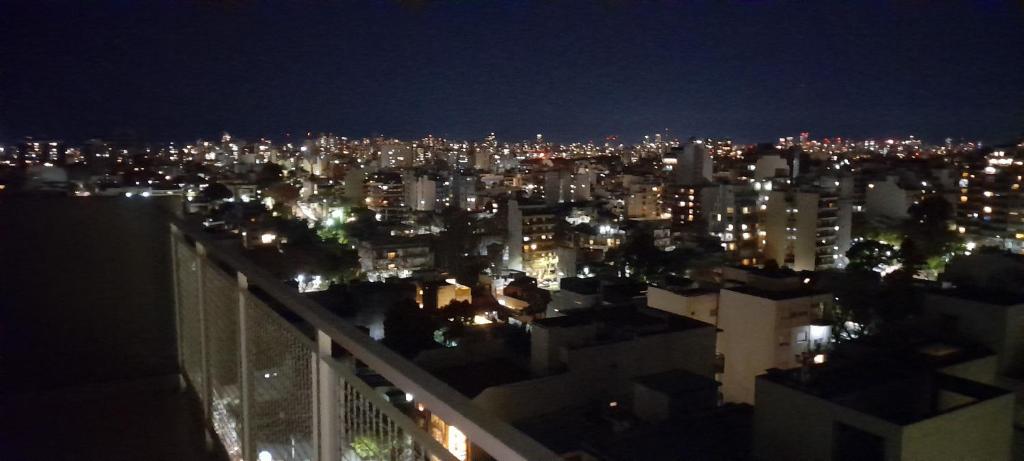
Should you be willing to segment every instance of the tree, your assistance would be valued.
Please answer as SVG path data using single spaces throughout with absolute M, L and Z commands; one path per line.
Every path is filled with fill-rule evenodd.
M 269 197 L 273 199 L 276 204 L 279 204 L 289 206 L 295 203 L 300 198 L 300 191 L 297 187 L 284 183 L 278 183 L 269 187 L 265 190 L 265 194 Z
M 476 253 L 475 249 L 479 242 L 480 238 L 477 232 L 477 223 L 465 210 L 449 207 L 442 212 L 441 216 L 444 229 L 440 234 L 436 242 L 438 265 L 456 274 L 463 273 L 466 266 L 473 261 L 466 256 Z
M 920 301 L 922 297 L 917 286 L 914 281 L 914 272 L 906 268 L 902 268 L 887 275 L 882 282 L 881 289 L 878 294 L 877 305 L 875 312 L 878 318 L 880 329 L 890 331 L 894 330 L 904 323 L 910 315 L 917 313 L 920 309 Z
M 337 220 L 327 220 L 316 232 L 320 239 L 326 242 L 335 242 L 343 245 L 349 243 L 348 235 L 347 235 L 345 223 Z
M 952 206 L 942 196 L 933 194 L 923 198 L 908 209 L 909 217 L 904 226 L 904 242 L 910 241 L 915 245 L 913 249 L 916 253 L 914 261 L 915 275 L 925 268 L 933 272 L 940 272 L 951 255 L 961 244 L 959 236 L 949 227 L 949 222 L 952 217 L 953 211 Z
M 210 201 L 222 201 L 233 197 L 231 190 L 221 183 L 211 183 L 201 192 L 201 196 Z
M 908 212 L 912 221 L 932 227 L 944 227 L 952 217 L 953 211 L 952 205 L 940 195 L 934 194 L 923 197 L 923 198 L 909 207 Z
M 873 240 L 864 240 L 853 244 L 846 254 L 849 261 L 847 268 L 849 270 L 874 270 L 882 266 L 892 265 L 896 260 L 899 252 L 891 245 Z
M 446 318 L 453 318 L 456 322 L 467 323 L 471 323 L 474 317 L 479 313 L 476 307 L 469 301 L 454 300 L 442 308 L 442 315 Z
M 871 333 L 876 322 L 876 310 L 878 306 L 878 297 L 881 290 L 881 278 L 877 272 L 867 270 L 851 271 L 835 272 L 836 278 L 830 288 L 835 297 L 835 304 L 831 310 L 825 313 L 827 318 L 833 325 L 834 337 L 839 341 L 856 338 L 861 335 Z M 857 330 L 850 330 L 851 323 L 858 326 Z
M 414 356 L 421 351 L 438 346 L 434 338 L 434 332 L 441 326 L 437 319 L 425 310 L 419 308 L 417 304 L 411 300 L 402 300 L 397 302 L 389 309 L 383 325 L 385 336 L 382 342 L 391 349 L 408 357 Z
M 287 241 L 289 245 L 303 245 L 315 243 L 314 233 L 305 222 L 293 219 L 288 219 L 281 217 L 275 217 L 272 221 L 273 225 L 278 231 Z
M 912 238 L 905 238 L 901 244 L 898 254 L 898 258 L 902 266 L 900 270 L 908 274 L 912 277 L 918 274 L 924 266 L 927 260 L 927 256 L 918 248 L 918 244 Z
M 338 244 L 331 243 L 323 245 L 326 247 L 324 253 L 326 255 L 329 269 L 325 271 L 325 274 L 332 279 L 341 282 L 347 282 L 360 276 L 361 267 L 357 251 Z
M 367 240 L 378 234 L 380 223 L 376 220 L 375 213 L 367 208 L 363 207 L 361 208 L 354 208 L 349 211 L 353 217 L 345 222 L 342 228 L 349 239 L 362 240 Z
M 606 254 L 606 259 L 619 269 L 620 273 L 627 273 L 627 267 L 629 276 L 641 280 L 655 277 L 663 271 L 667 256 L 655 246 L 652 232 L 648 229 L 642 227 L 633 231 L 619 247 L 609 250 Z
M 260 187 L 265 188 L 270 186 L 278 182 L 280 182 L 283 177 L 283 170 L 281 166 L 275 163 L 265 163 L 256 174 L 256 182 Z

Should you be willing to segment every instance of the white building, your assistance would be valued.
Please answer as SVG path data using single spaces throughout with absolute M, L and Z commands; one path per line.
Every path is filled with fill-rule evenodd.
M 423 175 L 421 176 L 412 176 L 407 179 L 407 184 L 405 185 L 406 201 L 412 210 L 419 211 L 434 211 L 437 205 L 438 197 L 437 181 L 428 176 Z
M 713 169 L 712 161 L 707 147 L 699 140 L 692 140 L 680 148 L 674 148 L 676 155 L 676 164 L 673 168 L 674 174 L 674 179 L 677 184 L 690 185 L 697 185 L 706 183 L 711 181 Z
M 724 360 L 723 373 L 721 377 L 723 398 L 728 402 L 746 403 L 753 404 L 755 399 L 754 378 L 770 368 L 791 368 L 802 363 L 805 354 L 815 355 L 827 345 L 830 332 L 830 327 L 819 322 L 826 306 L 832 303 L 833 298 L 831 293 L 810 292 L 806 290 L 769 290 L 745 286 L 722 289 L 719 296 L 718 327 L 721 331 L 718 340 L 718 350 Z
M 842 267 L 844 255 L 849 248 L 851 227 L 848 223 L 852 222 L 852 207 L 850 201 L 840 198 L 839 193 L 819 188 L 809 188 L 786 191 L 773 190 L 769 194 L 765 214 L 763 244 L 764 260 L 773 260 L 781 266 L 810 271 L 835 267 Z
M 806 369 L 776 370 L 757 378 L 754 430 L 754 455 L 757 460 L 882 460 L 889 461 L 950 460 L 1010 460 L 1013 442 L 1013 393 L 960 377 L 926 371 L 908 371 L 906 365 L 863 364 L 843 367 L 817 366 Z
M 660 310 L 677 315 L 691 318 L 714 325 L 718 325 L 719 299 L 719 291 L 711 289 L 693 288 L 678 289 L 666 288 L 650 285 L 647 291 L 647 307 Z
M 903 187 L 898 176 L 889 175 L 882 180 L 870 181 L 865 191 L 865 212 L 867 217 L 873 220 L 901 221 L 909 217 L 908 210 L 920 196 L 920 188 L 908 189 Z
M 625 217 L 630 218 L 661 218 L 663 213 L 661 198 L 661 188 L 658 183 L 644 182 L 636 182 L 627 186 L 624 199 L 625 203 Z

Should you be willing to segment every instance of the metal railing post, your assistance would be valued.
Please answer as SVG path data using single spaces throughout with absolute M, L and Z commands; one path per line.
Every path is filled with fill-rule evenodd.
M 311 378 L 310 382 L 311 392 L 311 446 L 312 454 L 311 459 L 320 461 L 323 460 L 320 442 L 322 438 L 321 428 L 320 393 L 319 376 L 320 362 L 317 350 L 312 350 L 310 353 L 310 366 Z
M 249 369 L 248 356 L 248 346 L 246 293 L 248 289 L 248 281 L 246 276 L 240 272 L 237 272 L 239 302 L 238 303 L 239 349 L 240 397 L 241 408 L 240 435 L 243 460 L 257 459 L 251 440 L 251 428 L 252 424 L 250 418 L 252 394 L 250 379 L 251 374 Z
M 197 286 L 198 298 L 197 302 L 199 322 L 201 369 L 202 378 L 200 384 L 201 389 L 198 389 L 203 409 L 203 421 L 206 426 L 205 434 L 208 448 L 212 448 L 213 442 L 212 435 L 211 410 L 210 371 L 208 351 L 205 311 L 204 267 L 207 253 L 206 249 L 202 244 L 197 242 L 196 246 L 197 262 Z
M 324 331 L 317 330 L 317 344 L 316 359 L 318 371 L 317 401 L 319 421 L 318 426 L 319 431 L 320 449 L 319 453 L 321 461 L 340 461 L 338 426 L 339 421 L 337 389 L 339 382 L 337 373 L 328 363 L 332 354 L 332 340 Z
M 172 270 L 172 288 L 175 320 L 175 335 L 177 355 L 177 363 L 179 371 L 179 386 L 183 391 L 186 387 L 186 374 L 183 344 L 183 337 L 182 314 L 181 304 L 179 263 L 177 251 L 179 243 L 181 239 L 181 232 L 175 225 L 170 224 L 170 251 Z

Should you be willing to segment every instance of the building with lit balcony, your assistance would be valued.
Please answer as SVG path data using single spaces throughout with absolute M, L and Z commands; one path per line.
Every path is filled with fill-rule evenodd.
M 805 187 L 788 190 L 774 190 L 769 193 L 764 218 L 763 252 L 765 260 L 773 260 L 781 266 L 810 271 L 842 266 L 845 253 L 850 247 L 850 226 L 841 224 L 851 222 L 852 209 L 848 201 L 841 199 L 838 192 L 819 187 Z
M 542 285 L 552 283 L 557 280 L 558 261 L 555 237 L 555 215 L 547 206 L 534 204 L 521 205 L 515 200 L 509 200 L 506 205 L 507 225 L 507 267 L 512 270 L 525 272 L 529 276 L 538 280 Z
M 625 218 L 659 218 L 663 217 L 662 195 L 663 189 L 660 182 L 652 178 L 630 175 L 624 175 L 622 180 L 623 192 L 623 212 Z
M 733 184 L 717 184 L 704 187 L 701 191 L 702 202 L 706 212 L 707 232 L 719 238 L 732 259 L 745 265 L 758 265 L 761 261 L 758 241 L 762 238 L 759 222 L 759 201 L 760 193 L 749 183 L 737 183 Z
M 722 289 L 718 297 L 717 325 L 721 332 L 718 339 L 718 350 L 722 364 L 720 382 L 724 401 L 755 404 L 755 378 L 770 368 L 791 368 L 827 349 L 831 327 L 819 319 L 834 299 L 831 293 L 800 289 L 785 289 L 785 279 L 777 286 L 741 286 Z
M 361 241 L 358 246 L 358 251 L 361 270 L 370 281 L 383 281 L 389 278 L 407 278 L 412 276 L 415 271 L 433 269 L 434 259 L 430 241 L 422 237 L 385 237 Z
M 22 166 L 31 165 L 38 165 L 49 164 L 53 166 L 63 165 L 65 163 L 67 148 L 63 142 L 58 140 L 39 140 L 31 138 L 27 138 L 16 145 L 16 160 L 17 164 Z
M 406 202 L 405 186 L 401 173 L 381 171 L 368 176 L 366 180 L 366 192 L 365 203 L 368 208 L 378 214 L 378 220 L 394 222 L 403 220 L 409 214 L 409 208 Z
M 957 231 L 978 244 L 996 246 L 1016 252 L 1024 252 L 1024 192 L 1021 187 L 1024 182 L 1024 155 L 998 150 L 980 159 L 966 164 L 958 183 L 959 195 L 956 211 Z

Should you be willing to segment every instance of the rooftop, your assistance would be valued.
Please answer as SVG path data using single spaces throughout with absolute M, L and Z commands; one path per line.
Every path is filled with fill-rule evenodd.
M 732 287 L 724 288 L 723 291 L 731 291 L 744 294 L 751 296 L 773 300 L 784 300 L 824 295 L 831 292 L 825 290 L 807 289 L 783 290 L 772 290 L 759 288 L 748 286 Z
M 1024 294 L 1001 291 L 983 290 L 960 287 L 962 288 L 944 289 L 934 289 L 929 291 L 929 295 L 945 296 L 1006 307 L 1024 304 Z
M 770 369 L 767 374 L 757 377 L 803 392 L 814 395 L 830 402 L 900 425 L 908 425 L 946 413 L 979 402 L 1009 394 L 1009 391 L 966 379 L 904 364 L 882 362 L 869 364 L 831 363 L 809 367 L 806 372 L 799 368 L 786 370 Z M 960 401 L 951 406 L 936 397 L 940 392 L 947 395 L 956 395 Z
M 582 451 L 607 461 L 677 461 L 683 459 L 733 460 L 748 459 L 753 422 L 752 406 L 730 404 L 713 410 L 681 415 L 652 425 L 633 420 L 627 409 L 620 405 L 621 411 L 610 415 L 607 408 L 594 406 L 573 407 L 520 422 L 518 428 L 554 451 L 563 454 Z M 613 427 L 618 422 L 626 422 L 630 427 L 616 431 Z
M 596 324 L 604 325 L 617 330 L 630 331 L 639 335 L 663 333 L 673 331 L 680 331 L 714 326 L 709 324 L 683 316 L 671 315 L 666 315 L 660 311 L 647 308 L 617 307 L 612 308 L 577 309 L 570 311 L 564 316 L 541 319 L 534 322 L 535 326 L 551 328 L 570 328 L 587 325 Z
M 464 395 L 470 398 L 475 397 L 488 388 L 525 380 L 531 377 L 529 370 L 523 368 L 513 361 L 503 358 L 499 358 L 491 360 L 435 370 L 431 370 L 431 373 Z
M 634 379 L 634 382 L 650 389 L 655 390 L 668 395 L 677 395 L 708 388 L 716 388 L 721 384 L 711 378 L 680 369 L 639 377 Z

